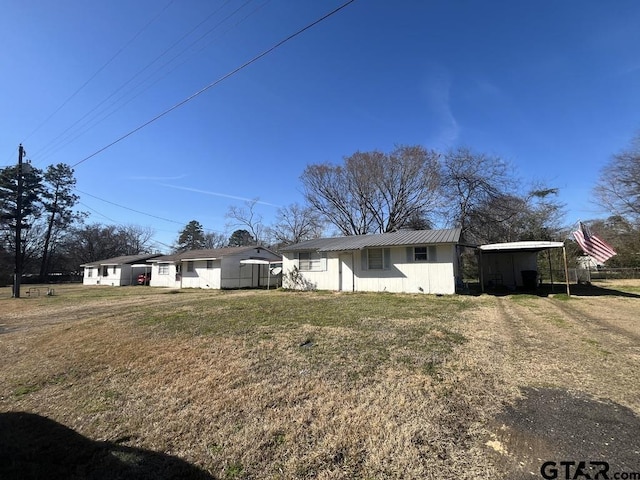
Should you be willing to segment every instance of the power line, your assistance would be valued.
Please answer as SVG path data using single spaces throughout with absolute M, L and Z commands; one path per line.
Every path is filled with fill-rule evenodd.
M 103 100 L 66 129 L 40 151 L 40 155 L 49 156 L 70 144 L 117 112 L 186 62 L 182 62 L 145 87 L 144 85 L 158 75 L 166 67 L 185 54 L 187 50 L 200 42 L 252 1 L 248 0 L 238 8 L 180 51 L 170 59 L 159 66 L 151 74 L 123 93 L 107 105 L 100 109 L 100 108 L 155 63 L 171 51 L 175 47 L 228 4 L 229 0 L 219 8 L 214 11 L 135 74 Z M 239 21 L 235 26 L 239 24 L 264 5 L 264 4 Z M 125 101 L 126 97 L 133 93 L 131 97 Z M 71 129 L 81 123 L 74 131 Z M 118 107 L 117 103 L 124 101 Z M 92 113 L 93 115 L 87 119 Z
M 176 104 L 108 144 L 95 152 L 72 165 L 72 169 L 106 150 L 158 120 L 214 87 L 275 50 L 286 43 L 318 24 L 337 13 L 355 1 L 356 0 L 348 0 L 348 1 L 311 23 L 292 34 L 233 70 Z
M 33 135 L 64 107 L 81 91 L 94 79 L 124 51 L 152 24 L 161 16 L 173 2 L 175 0 L 169 0 L 169 1 L 162 10 L 158 13 L 149 21 L 123 46 L 88 79 L 69 97 L 52 113 L 31 132 L 22 142 L 23 143 Z
M 170 219 L 145 212 L 140 211 L 114 202 L 82 191 L 76 188 L 74 188 L 75 191 L 81 194 L 109 204 L 129 211 L 160 220 L 184 226 L 187 223 L 179 221 Z M 203 229 L 209 232 L 212 232 L 220 234 L 224 234 L 224 232 L 215 229 L 207 228 L 203 226 Z M 114 220 L 99 212 L 87 206 L 91 210 L 106 218 L 115 223 L 119 223 Z M 85 204 L 82 205 L 86 206 Z
M 182 225 L 184 223 L 144 212 L 113 202 L 82 191 L 76 188 L 74 190 L 82 194 L 104 202 L 136 213 L 154 218 L 168 222 Z

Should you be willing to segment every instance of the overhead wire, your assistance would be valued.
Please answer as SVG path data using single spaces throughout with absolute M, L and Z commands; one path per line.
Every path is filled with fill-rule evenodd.
M 75 191 L 79 193 L 111 205 L 136 213 L 141 215 L 171 223 L 181 225 L 185 225 L 185 221 L 179 221 L 170 219 L 145 212 L 123 205 L 117 203 L 80 190 L 78 188 L 74 188 Z M 203 227 L 203 229 L 209 232 L 219 233 L 220 234 L 225 233 L 218 230 L 209 228 Z M 95 212 L 114 222 L 114 223 L 119 223 L 114 220 L 107 217 L 99 212 Z
M 163 74 L 158 76 L 163 69 L 184 55 L 188 50 L 208 36 L 247 5 L 254 0 L 248 0 L 195 40 L 181 50 L 169 60 L 163 63 L 151 73 L 131 88 L 124 92 L 112 102 L 98 111 L 85 122 L 80 125 L 75 131 L 71 132 L 63 138 L 58 137 L 59 141 L 49 143 L 47 155 L 51 155 L 73 142 L 101 123 L 144 93 L 188 61 L 189 58 L 179 63 Z M 66 133 L 109 100 L 137 77 L 170 51 L 214 14 L 220 11 L 221 7 L 211 14 L 190 31 L 169 47 L 161 54 L 149 63 L 115 91 L 67 129 L 61 135 Z M 253 10 L 234 25 L 235 28 L 266 4 L 269 0 Z M 230 28 L 215 38 L 216 40 L 232 29 Z M 98 116 L 105 114 L 100 119 Z M 154 80 L 145 86 L 150 80 Z M 230 2 L 228 0 L 223 6 Z M 84 130 L 79 130 L 86 127 Z
M 163 14 L 174 1 L 175 0 L 169 0 L 169 2 L 153 17 L 141 28 L 110 58 L 92 75 L 78 88 L 58 107 L 44 120 L 29 134 L 25 138 L 22 142 L 23 143 L 38 131 L 47 123 L 74 98 L 109 65 L 119 56 L 150 26 Z
M 201 95 L 239 72 L 264 57 L 311 28 L 339 12 L 356 0 L 349 0 L 329 12 L 270 47 L 216 80 L 210 83 L 201 89 L 181 101 L 177 103 L 125 134 L 72 165 L 72 169 L 96 156 L 134 134 L 163 117 Z

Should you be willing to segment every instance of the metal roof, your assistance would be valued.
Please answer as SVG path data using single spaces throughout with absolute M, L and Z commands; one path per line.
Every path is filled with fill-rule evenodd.
M 518 242 L 514 242 L 490 244 L 482 245 L 477 248 L 484 252 L 501 252 L 508 251 L 512 252 L 521 251 L 533 251 L 531 252 L 539 251 L 551 248 L 561 248 L 564 246 L 564 242 L 541 241 L 522 241 Z
M 310 240 L 291 245 L 281 249 L 283 251 L 300 251 L 313 250 L 323 252 L 360 250 L 371 247 L 389 247 L 396 246 L 429 245 L 447 243 L 458 243 L 460 238 L 461 229 L 457 228 L 453 229 L 431 230 L 402 230 L 394 232 L 379 234 L 346 236 L 346 237 L 323 238 Z
M 175 254 L 162 256 L 151 260 L 152 263 L 167 263 L 178 262 L 188 260 L 194 261 L 199 260 L 214 260 L 222 257 L 247 251 L 257 249 L 263 250 L 277 257 L 278 255 L 262 246 L 246 246 L 244 247 L 227 247 L 215 249 L 203 249 L 193 250 Z
M 132 264 L 149 260 L 160 256 L 160 254 L 145 254 L 143 255 L 134 255 L 120 256 L 98 261 L 92 262 L 88 262 L 79 266 L 83 267 L 107 266 L 115 265 Z

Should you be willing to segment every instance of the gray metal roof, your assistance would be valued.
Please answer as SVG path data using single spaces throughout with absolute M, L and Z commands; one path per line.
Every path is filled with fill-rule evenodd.
M 140 262 L 144 262 L 150 259 L 161 256 L 159 254 L 145 254 L 141 255 L 136 255 L 120 256 L 98 261 L 92 262 L 88 262 L 79 266 L 83 267 L 95 266 L 110 265 L 115 265 L 132 264 Z
M 178 262 L 186 260 L 211 260 L 238 253 L 259 248 L 275 256 L 279 256 L 262 246 L 246 246 L 244 247 L 227 247 L 215 249 L 204 249 L 192 250 L 180 253 L 158 257 L 151 260 L 154 263 L 165 263 Z
M 310 250 L 323 252 L 360 250 L 371 247 L 383 247 L 440 244 L 445 243 L 458 243 L 461 235 L 461 228 L 453 229 L 429 230 L 402 230 L 394 232 L 379 234 L 314 239 L 287 246 L 281 251 L 306 251 Z

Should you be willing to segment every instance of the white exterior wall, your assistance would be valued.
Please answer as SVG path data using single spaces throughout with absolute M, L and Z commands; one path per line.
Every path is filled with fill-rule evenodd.
M 258 247 L 233 255 L 228 255 L 213 261 L 213 268 L 207 270 L 207 260 L 184 260 L 181 264 L 181 274 L 176 276 L 176 264 L 169 263 L 169 275 L 159 275 L 159 263 L 152 263 L 151 281 L 150 285 L 156 287 L 187 288 L 208 288 L 212 289 L 235 288 L 266 287 L 269 279 L 269 265 L 241 264 L 240 261 L 258 256 L 274 261 L 279 261 L 280 257 L 270 253 L 262 248 L 257 253 Z M 271 276 L 271 287 L 278 286 L 281 277 Z M 193 265 L 193 271 L 189 273 L 187 266 L 190 261 Z
M 207 269 L 207 260 L 198 260 L 192 261 L 193 267 L 193 272 L 187 272 L 187 265 L 188 261 L 182 262 L 182 288 L 195 288 L 220 289 L 221 283 L 221 260 L 213 260 L 213 268 Z
M 83 285 L 95 285 L 116 286 L 131 285 L 131 273 L 132 275 L 131 265 L 124 264 L 126 265 L 108 265 L 90 268 L 92 276 L 88 277 L 89 266 L 84 268 Z M 103 275 L 104 271 L 104 268 L 107 268 L 107 276 Z
M 98 278 L 99 268 L 93 267 L 84 267 L 83 278 L 83 285 L 98 285 L 99 276 Z
M 150 286 L 155 287 L 163 287 L 180 288 L 181 283 L 180 279 L 176 279 L 176 265 L 173 263 L 169 263 L 169 270 L 168 274 L 159 274 L 159 263 L 152 263 Z
M 371 270 L 363 269 L 361 263 L 361 252 L 331 252 L 327 254 L 325 271 L 300 272 L 309 288 L 328 290 L 391 292 L 442 294 L 455 294 L 455 268 L 456 262 L 455 245 L 437 245 L 436 262 L 408 262 L 406 246 L 390 248 L 390 264 L 388 269 L 380 270 Z M 298 263 L 293 252 L 286 252 L 283 257 L 283 274 L 290 272 Z M 290 287 L 285 282 L 285 287 Z

